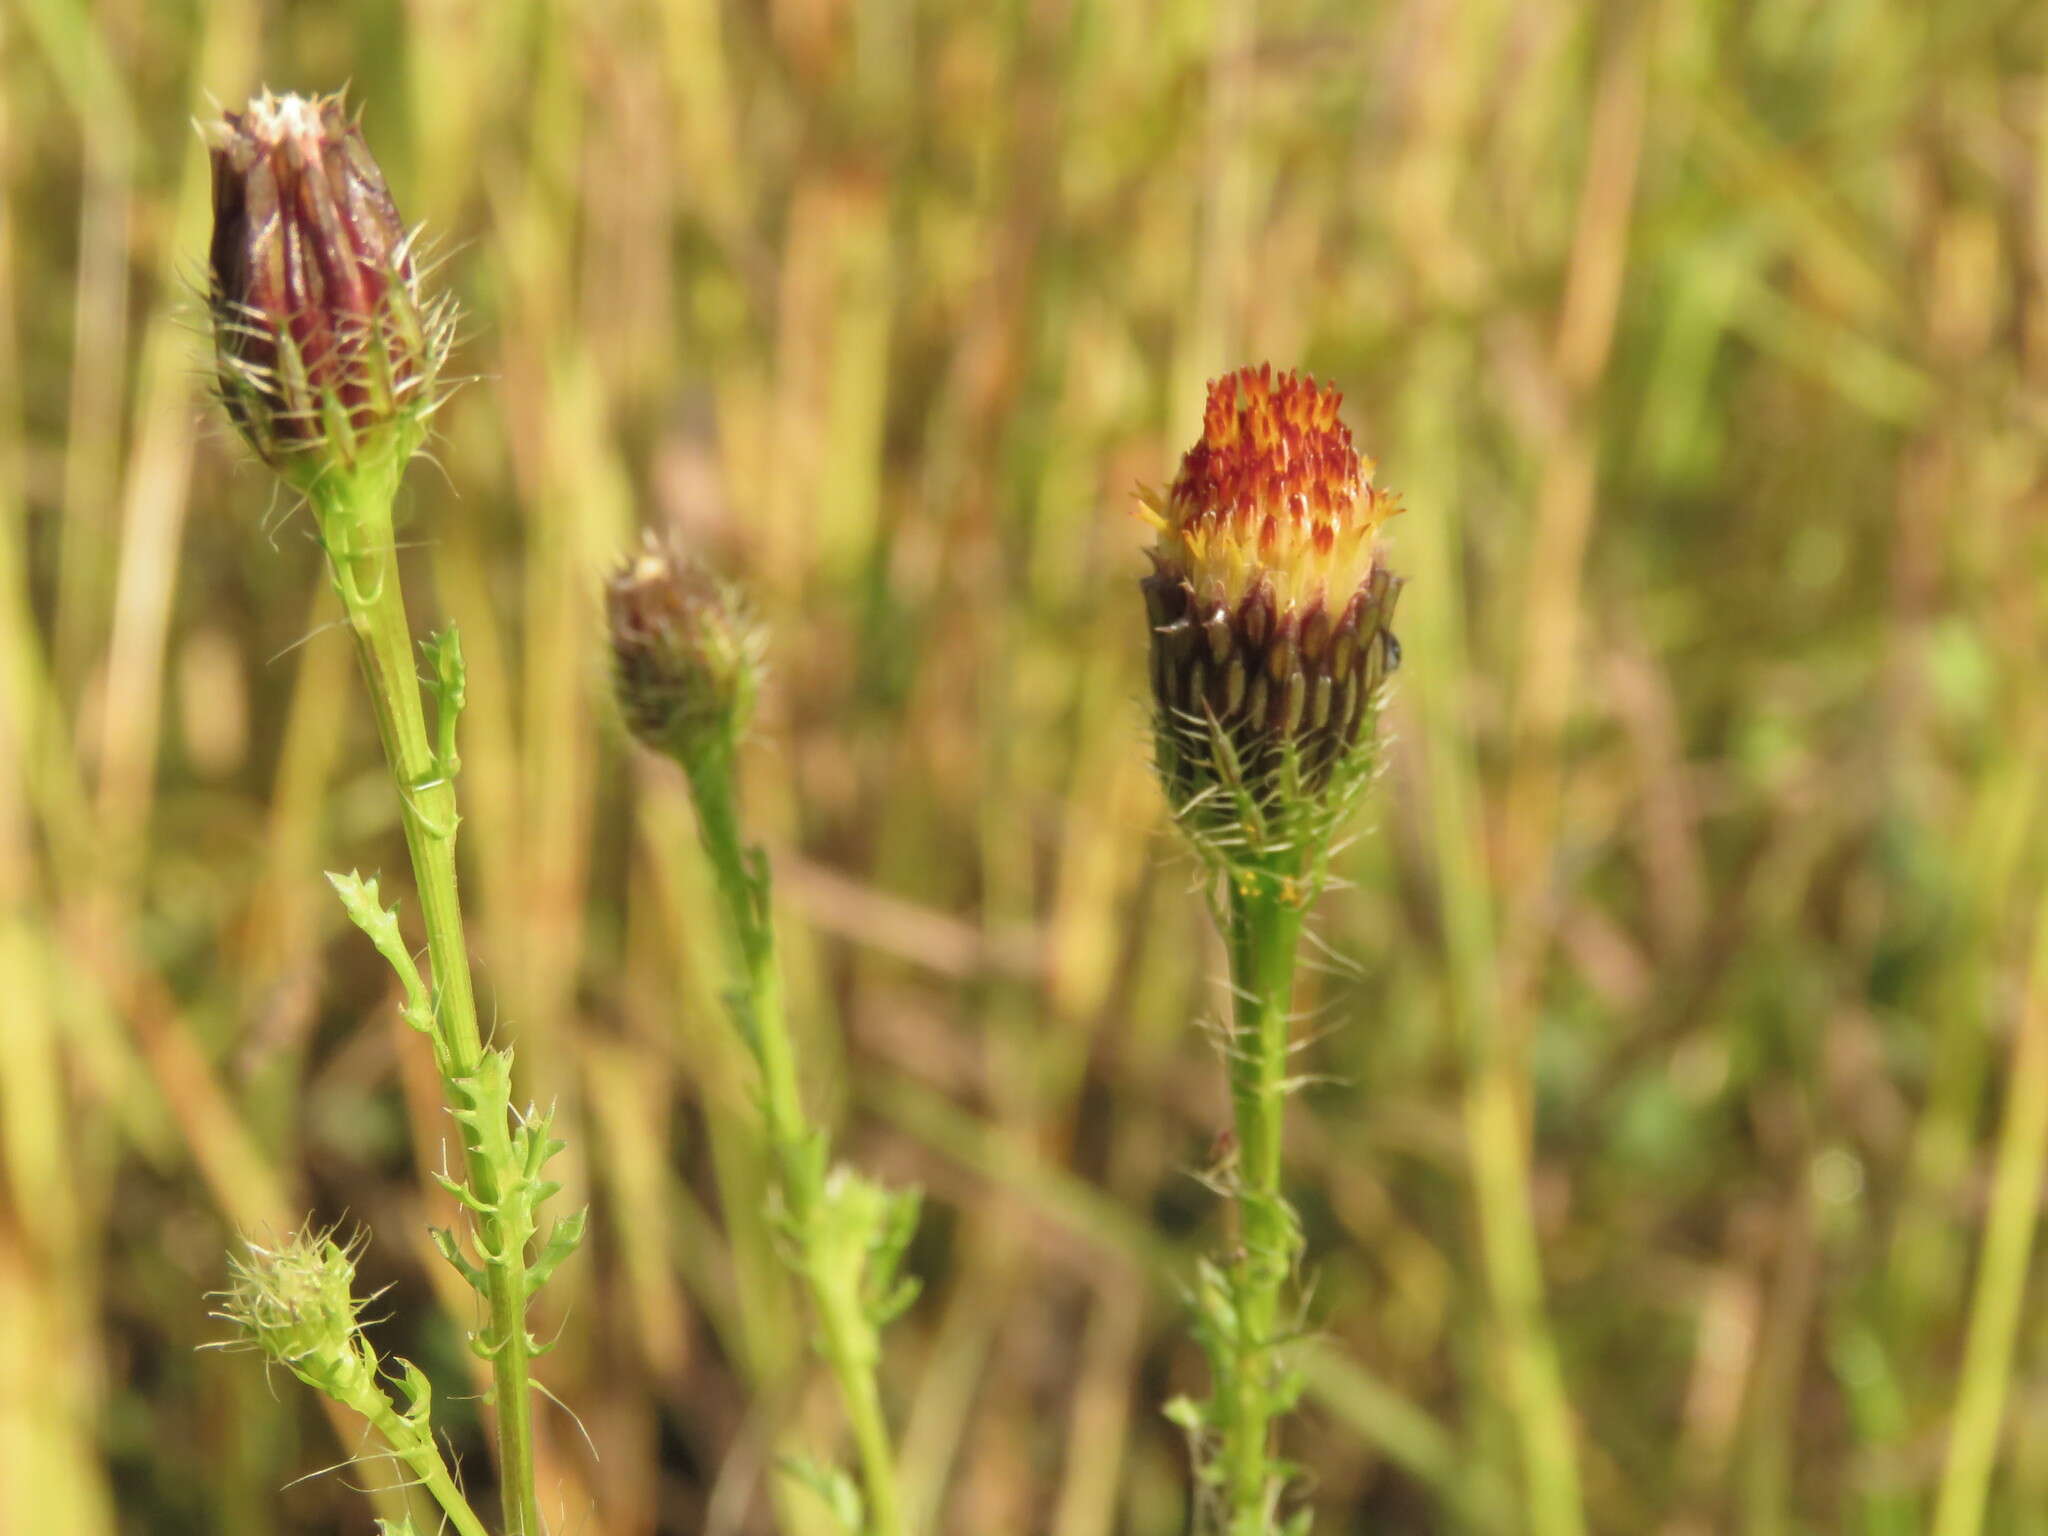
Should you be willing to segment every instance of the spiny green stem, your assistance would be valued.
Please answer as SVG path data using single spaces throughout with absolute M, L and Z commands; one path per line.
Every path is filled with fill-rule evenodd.
M 403 804 L 402 820 L 426 933 L 434 989 L 435 1041 L 444 1078 L 467 1078 L 476 1075 L 484 1056 L 458 895 L 455 841 L 458 818 L 454 781 L 431 746 L 422 702 L 414 643 L 406 617 L 391 527 L 398 469 L 325 479 L 311 494 L 323 541 L 354 634 L 389 766 Z M 497 1212 L 504 1184 L 514 1171 L 497 1166 L 483 1128 L 458 1118 L 469 1183 L 483 1208 L 477 1217 L 490 1311 L 489 1331 L 503 1515 L 509 1536 L 541 1536 L 533 1446 L 529 1337 L 525 1326 L 526 1264 L 523 1242 L 508 1241 Z
M 1281 1192 L 1282 1138 L 1292 987 L 1303 913 L 1290 882 L 1262 877 L 1239 878 L 1232 886 L 1228 922 L 1235 1019 L 1230 1044 L 1230 1076 L 1238 1150 L 1237 1188 L 1238 1240 L 1231 1281 L 1235 1318 L 1229 1337 L 1235 1356 L 1217 1387 L 1222 1426 L 1222 1465 L 1231 1536 L 1268 1536 L 1280 1485 L 1269 1441 L 1281 1382 L 1276 1353 L 1281 1293 L 1301 1246 L 1296 1221 Z
M 686 763 L 697 811 L 700 836 L 730 918 L 743 975 L 736 1007 L 739 1025 L 760 1072 L 762 1113 L 781 1195 L 796 1241 L 795 1266 L 817 1316 L 823 1355 L 837 1385 L 860 1464 L 868 1536 L 902 1536 L 904 1529 L 892 1447 L 876 1381 L 874 1329 L 861 1312 L 862 1297 L 832 1272 L 815 1241 L 828 1160 L 819 1153 L 818 1137 L 804 1114 L 792 1041 L 787 1028 L 772 916 L 770 875 L 761 849 L 744 844 L 738 823 L 730 753 L 712 748 Z

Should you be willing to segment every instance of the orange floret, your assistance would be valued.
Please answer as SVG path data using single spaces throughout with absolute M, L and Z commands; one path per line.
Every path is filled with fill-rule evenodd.
M 1319 601 L 1339 609 L 1367 583 L 1374 567 L 1379 525 L 1400 510 L 1397 498 L 1371 485 L 1372 462 L 1358 454 L 1349 429 L 1337 418 L 1342 394 L 1292 370 L 1275 376 L 1270 364 L 1238 370 L 1210 383 L 1202 437 L 1187 453 L 1167 495 L 1141 492 L 1146 517 L 1160 532 L 1157 561 L 1186 579 L 1200 600 L 1235 606 L 1264 574 L 1279 611 Z

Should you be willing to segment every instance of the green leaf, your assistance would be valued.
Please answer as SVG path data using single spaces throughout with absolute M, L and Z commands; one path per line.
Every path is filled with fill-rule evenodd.
M 362 931 L 395 972 L 407 997 L 402 1016 L 414 1029 L 432 1036 L 434 1012 L 427 986 L 402 937 L 395 910 L 382 904 L 377 880 L 365 880 L 354 869 L 345 875 L 330 871 L 326 874 L 351 921 Z
M 781 1465 L 785 1473 L 819 1496 L 838 1525 L 851 1536 L 860 1536 L 865 1524 L 864 1504 L 857 1484 L 843 1469 L 801 1456 L 783 1458 Z
M 488 1297 L 487 1281 L 484 1271 L 462 1254 L 457 1236 L 448 1228 L 434 1227 L 429 1229 L 431 1238 L 438 1252 L 479 1294 Z
M 408 1405 L 402 1415 L 409 1424 L 423 1433 L 430 1433 L 430 1420 L 432 1397 L 431 1385 L 427 1377 L 409 1359 L 399 1358 L 395 1363 L 402 1369 L 398 1384 L 407 1399 Z
M 1163 1405 L 1161 1412 L 1167 1420 L 1191 1435 L 1203 1434 L 1211 1425 L 1209 1406 L 1185 1395 L 1176 1395 Z
M 893 1289 L 867 1309 L 870 1323 L 876 1329 L 883 1328 L 904 1314 L 915 1302 L 922 1291 L 923 1283 L 921 1277 L 907 1276 L 898 1279 Z
M 587 1206 L 554 1222 L 544 1245 L 527 1271 L 526 1294 L 531 1295 L 543 1286 L 561 1263 L 575 1252 L 585 1235 L 588 1213 Z

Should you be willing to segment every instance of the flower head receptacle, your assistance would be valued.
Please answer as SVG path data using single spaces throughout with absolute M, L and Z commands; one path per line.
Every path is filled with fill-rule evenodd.
M 1399 500 L 1371 484 L 1372 468 L 1337 415 L 1342 395 L 1298 374 L 1263 366 L 1231 372 L 1209 386 L 1203 432 L 1165 494 L 1141 493 L 1146 517 L 1159 533 L 1143 588 L 1152 632 L 1150 666 L 1160 773 L 1171 803 L 1198 846 L 1231 864 L 1313 853 L 1326 840 L 1373 765 L 1374 716 L 1400 652 L 1390 627 L 1400 582 L 1382 563 L 1379 533 Z
M 765 636 L 738 593 L 670 543 L 649 533 L 640 550 L 622 562 L 607 583 L 606 602 L 616 698 L 627 726 L 641 742 L 693 770 L 714 754 L 730 757 L 750 722 L 762 677 Z
M 369 467 L 401 468 L 424 439 L 426 421 L 442 397 L 440 374 L 452 342 L 455 314 L 451 300 L 425 298 L 415 257 L 416 238 L 405 226 L 358 126 L 339 96 L 309 97 L 263 93 L 240 112 L 226 112 L 205 131 L 212 164 L 214 224 L 209 256 L 209 290 L 218 395 L 255 452 L 303 491 L 326 475 Z

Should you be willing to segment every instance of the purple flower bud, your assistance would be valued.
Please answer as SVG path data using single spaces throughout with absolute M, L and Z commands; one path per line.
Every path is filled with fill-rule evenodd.
M 413 257 L 413 243 L 357 124 L 339 98 L 264 94 L 239 113 L 227 113 L 209 130 L 215 222 L 210 251 L 210 288 L 219 393 L 231 416 L 260 457 L 302 484 L 330 468 L 353 469 L 366 458 L 397 451 L 401 464 L 417 447 L 437 398 L 436 380 L 450 342 L 454 314 L 448 302 L 423 303 Z
M 615 692 L 627 726 L 643 743 L 688 765 L 707 751 L 730 751 L 747 725 L 761 681 L 764 636 L 738 595 L 669 543 L 648 534 L 640 551 L 620 563 L 606 587 L 606 609 L 613 655 Z

